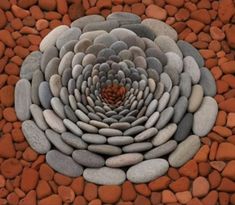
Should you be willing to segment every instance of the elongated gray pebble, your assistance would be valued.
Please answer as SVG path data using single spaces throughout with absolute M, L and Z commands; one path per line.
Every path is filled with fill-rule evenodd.
M 111 145 L 107 145 L 103 144 L 105 145 L 90 145 L 88 146 L 88 150 L 96 153 L 107 155 L 118 155 L 122 153 L 122 151 L 119 147 Z
M 157 128 L 153 127 L 148 129 L 147 129 L 144 131 L 140 133 L 134 138 L 135 142 L 141 142 L 146 140 L 152 137 L 157 134 L 158 131 Z
M 92 144 L 104 144 L 106 141 L 106 137 L 103 136 L 98 134 L 96 134 L 86 133 L 82 135 L 82 139 L 86 142 Z
M 86 149 L 88 145 L 87 144 L 86 142 L 85 142 L 79 137 L 69 132 L 64 132 L 63 134 L 62 132 L 61 139 L 69 145 L 77 149 Z

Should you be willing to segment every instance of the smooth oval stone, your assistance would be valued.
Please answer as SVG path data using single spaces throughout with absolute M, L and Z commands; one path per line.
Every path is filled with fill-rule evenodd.
M 66 130 L 65 126 L 64 126 L 63 122 L 54 112 L 54 111 L 47 109 L 43 111 L 43 115 L 45 119 L 45 120 L 49 126 L 50 127 L 56 132 L 61 133 L 65 132 Z
M 157 99 L 158 100 L 162 95 L 164 91 L 164 84 L 161 82 L 160 81 L 157 85 L 157 88 L 154 95 L 155 99 Z
M 203 67 L 203 68 L 200 69 L 201 75 L 201 77 L 199 83 L 202 87 L 205 95 L 208 96 L 214 97 L 216 94 L 216 85 L 215 80 L 211 73 L 208 69 Z
M 114 20 L 118 22 L 120 25 L 131 24 L 136 24 L 141 22 L 141 18 L 138 16 L 132 13 L 126 12 L 116 12 L 109 14 L 106 19 L 108 21 Z
M 77 122 L 78 127 L 85 131 L 89 133 L 97 133 L 98 131 L 98 129 L 96 127 L 84 122 L 80 121 Z
M 54 96 L 51 100 L 51 105 L 54 111 L 61 119 L 65 119 L 66 118 L 64 110 L 64 106 L 60 99 L 61 98 L 55 97 Z
M 129 168 L 127 172 L 127 179 L 130 181 L 134 183 L 145 183 L 155 179 L 165 174 L 169 167 L 169 165 L 167 161 L 163 159 L 152 159 L 150 160 L 146 160 L 135 165 Z
M 148 117 L 152 115 L 155 111 L 157 108 L 158 102 L 155 98 L 154 101 L 153 99 L 149 105 L 148 105 L 145 115 Z
M 21 66 L 20 73 L 20 78 L 23 79 L 31 80 L 35 71 L 40 69 L 40 65 L 42 54 L 40 51 L 35 51 L 31 53 L 27 56 L 23 62 Z
M 127 44 L 125 42 L 121 41 L 117 41 L 113 43 L 110 47 L 111 49 L 115 51 L 116 54 L 118 54 L 123 50 L 127 50 L 128 48 Z
M 192 91 L 191 95 L 189 99 L 188 107 L 188 111 L 193 113 L 193 112 L 197 111 L 200 106 L 203 99 L 203 94 L 204 94 L 202 86 L 197 84 L 192 87 Z
M 168 92 L 164 92 L 166 93 L 163 93 L 162 97 L 159 99 L 158 108 L 157 106 L 157 111 L 160 112 L 166 108 L 164 107 L 166 107 L 168 102 L 170 98 L 170 94 Z
M 74 112 L 70 106 L 66 105 L 65 104 L 64 109 L 65 113 L 68 119 L 74 122 L 75 124 L 78 120 Z
M 54 58 L 52 58 L 48 63 L 46 67 L 44 73 L 46 82 L 47 81 L 49 81 L 51 76 L 55 74 L 58 74 L 58 66 L 59 68 L 60 59 L 56 57 Z
M 164 85 L 164 89 L 166 92 L 170 92 L 172 88 L 173 85 L 171 79 L 168 74 L 163 72 L 160 76 L 160 82 Z
M 91 144 L 102 144 L 106 143 L 106 137 L 103 136 L 98 134 L 97 134 L 86 133 L 82 135 L 82 139 L 86 142 L 90 143 Z
M 175 53 L 173 52 L 169 52 L 165 53 L 165 54 L 167 58 L 167 64 L 166 66 L 177 70 L 179 74 L 180 73 L 181 73 L 183 69 L 183 61 L 181 57 Z
M 41 70 L 36 70 L 33 74 L 31 85 L 31 98 L 33 103 L 38 105 L 40 104 L 39 93 L 39 87 L 42 81 L 43 83 L 44 79 L 43 74 Z
M 194 113 L 193 128 L 193 133 L 196 135 L 200 136 L 204 136 L 208 134 L 212 128 L 215 122 L 218 111 L 218 106 L 216 100 L 211 97 L 207 96 L 205 97 L 204 97 L 201 105 L 198 110 Z
M 189 56 L 188 56 L 183 59 L 184 67 L 184 72 L 188 73 L 190 76 L 192 80 L 192 83 L 195 84 L 199 82 L 201 74 L 200 71 L 199 67 L 197 63 L 193 57 Z
M 152 137 L 157 134 L 158 130 L 154 127 L 147 129 L 144 131 L 140 133 L 134 138 L 135 142 L 141 142 L 146 140 Z
M 84 170 L 83 176 L 85 180 L 90 182 L 93 183 L 101 185 L 119 185 L 123 183 L 125 181 L 126 177 L 125 172 L 121 169 L 105 167 L 101 167 L 103 168 L 88 168 Z
M 71 27 L 80 27 L 78 28 L 82 29 L 88 24 L 91 22 L 100 22 L 105 21 L 105 18 L 103 16 L 99 15 L 91 15 L 87 16 L 84 16 L 80 18 L 79 18 L 71 23 Z
M 129 153 L 132 152 L 143 152 L 148 150 L 152 148 L 153 144 L 152 146 L 152 143 L 148 142 L 140 142 L 138 143 L 133 143 L 129 145 L 127 145 L 122 148 L 123 152 Z
M 31 99 L 31 86 L 29 81 L 25 79 L 21 79 L 16 83 L 15 92 L 15 110 L 17 118 L 22 121 L 30 119 L 31 114 L 30 111 L 30 105 L 32 104 Z
M 119 129 L 107 128 L 102 128 L 100 129 L 99 130 L 99 134 L 109 137 L 115 136 L 119 136 L 122 135 L 122 131 L 118 130 Z
M 109 21 L 105 21 L 95 22 L 91 22 L 84 27 L 83 32 L 86 32 L 98 30 L 103 30 L 109 32 L 113 29 L 118 27 L 119 25 L 119 23 L 115 20 L 111 20 Z
M 76 110 L 75 113 L 80 120 L 87 123 L 91 120 L 90 119 L 84 112 L 80 110 Z
M 204 66 L 204 61 L 201 55 L 197 49 L 195 48 L 189 43 L 185 41 L 181 40 L 180 39 L 177 43 L 178 46 L 183 54 L 183 56 L 192 56 L 196 61 L 200 68 Z
M 51 107 L 50 102 L 52 98 L 53 97 L 51 92 L 50 89 L 49 83 L 44 81 L 45 82 L 40 83 L 39 88 L 39 93 L 38 91 L 39 99 L 40 101 L 42 106 L 46 109 L 50 108 Z
M 77 149 L 87 149 L 88 146 L 87 143 L 86 143 L 79 137 L 69 132 L 64 132 L 63 134 L 62 132 L 61 138 L 64 142 L 73 147 Z
M 55 74 L 52 76 L 51 77 L 49 81 L 50 90 L 53 96 L 58 97 L 59 97 L 62 86 L 61 76 L 57 74 Z
M 171 91 L 170 94 L 170 99 L 168 105 L 169 106 L 174 106 L 179 97 L 180 91 L 179 86 L 174 86 Z
M 180 89 L 180 93 L 181 95 L 186 97 L 188 98 L 190 96 L 191 92 L 191 78 L 189 74 L 184 72 L 182 74 L 181 72 L 180 81 L 179 87 Z
M 89 124 L 90 124 L 98 128 L 109 128 L 109 125 L 103 122 L 102 122 L 95 120 L 90 120 Z
M 103 30 L 95 30 L 97 31 L 92 31 L 83 33 L 80 37 L 80 40 L 85 39 L 87 39 L 93 42 L 95 38 L 99 36 L 99 35 L 106 34 L 107 34 L 107 32 Z
M 68 119 L 64 119 L 63 122 L 67 129 L 68 129 L 73 133 L 76 135 L 81 136 L 82 136 L 83 133 L 81 129 L 74 123 L 70 120 Z
M 177 129 L 177 125 L 175 123 L 171 123 L 169 124 L 158 132 L 158 134 L 152 139 L 152 143 L 154 146 L 158 146 L 165 143 L 166 142 L 173 136 Z
M 148 128 L 153 127 L 156 123 L 160 115 L 159 112 L 155 111 L 157 112 L 155 112 L 150 116 L 145 124 L 145 127 Z
M 185 96 L 181 96 L 176 103 L 174 107 L 174 111 L 175 110 L 173 118 L 173 122 L 177 124 L 177 122 L 178 124 L 184 115 L 187 109 L 188 105 L 188 100 Z
M 113 123 L 110 125 L 110 129 L 111 128 L 117 129 L 123 131 L 131 127 L 130 123 L 126 122 L 119 122 L 115 123 Z
M 35 122 L 40 129 L 44 131 L 49 128 L 48 127 L 48 126 L 44 118 L 42 109 L 37 105 L 36 104 L 32 104 L 31 106 L 30 104 L 30 111 Z
M 117 29 L 113 29 L 110 33 L 111 35 L 115 37 L 119 40 L 123 41 L 126 37 L 131 36 L 136 36 L 136 34 L 134 32 L 124 28 L 115 28 Z
M 105 34 L 101 35 L 94 39 L 94 45 L 99 44 L 97 45 L 101 44 L 108 48 L 109 47 L 118 40 L 116 39 L 118 38 L 116 38 L 109 34 Z
M 158 45 L 155 44 L 155 47 L 153 47 L 146 49 L 146 51 L 145 52 L 147 57 L 153 57 L 159 60 L 163 66 L 167 64 L 167 58 L 164 52 L 160 49 Z M 159 71 L 163 69 L 156 68 L 158 69 L 154 68 L 152 68 L 157 70 L 155 71 Z
M 38 127 L 32 120 L 27 120 L 22 123 L 22 130 L 27 141 L 32 149 L 34 149 L 37 153 L 41 154 L 45 154 L 46 153 L 51 149 L 51 145 L 47 138 L 46 137 L 43 131 L 40 129 Z
M 164 53 L 171 52 L 173 52 L 177 54 L 181 58 L 183 58 L 183 56 L 180 49 L 178 47 L 175 41 L 171 38 L 167 36 L 159 35 L 161 36 L 157 36 L 157 37 L 154 41 L 160 48 Z
M 139 126 L 135 126 L 130 128 L 123 133 L 123 135 L 129 136 L 138 134 L 139 133 L 145 130 L 145 127 L 140 125 Z
M 154 148 L 146 153 L 145 152 L 144 158 L 147 159 L 152 159 L 156 158 L 161 157 L 173 151 L 177 146 L 177 142 L 175 140 L 171 140 L 167 142 L 155 148 Z
M 148 27 L 154 32 L 156 36 L 164 35 L 169 37 L 175 41 L 177 40 L 178 36 L 176 30 L 174 29 L 170 26 L 162 21 L 156 19 L 152 19 L 148 18 L 144 20 L 140 23 Z
M 154 32 L 151 29 L 144 25 L 140 24 L 127 24 L 122 26 L 120 27 L 122 27 L 130 30 L 134 32 L 140 37 L 145 37 L 152 40 L 152 41 L 154 40 L 156 36 Z
M 72 154 L 72 158 L 79 164 L 86 167 L 93 168 L 99 168 L 104 166 L 105 162 L 104 158 L 97 154 L 91 152 L 87 150 L 75 150 Z
M 61 135 L 57 133 L 50 129 L 47 129 L 45 133 L 50 142 L 60 151 L 65 154 L 68 155 L 72 154 L 73 150 L 74 149 L 67 144 L 61 139 Z
M 108 167 L 117 168 L 121 167 L 130 166 L 138 163 L 142 161 L 143 159 L 143 155 L 139 153 L 126 153 L 121 155 L 108 158 L 107 159 L 105 162 L 106 166 Z
M 81 176 L 83 172 L 83 168 L 72 159 L 71 157 L 64 154 L 56 150 L 50 150 L 46 155 L 46 162 L 56 171 L 67 176 L 72 177 L 76 177 Z
M 75 53 L 79 53 L 80 52 L 85 53 L 85 51 L 86 51 L 88 47 L 92 45 L 92 42 L 90 40 L 86 39 L 82 39 L 81 41 L 80 39 L 74 47 L 74 51 Z
M 178 71 L 174 68 L 167 65 L 164 67 L 164 72 L 167 73 L 170 78 L 172 82 L 173 86 L 178 85 L 180 80 L 180 75 Z
M 148 69 L 154 69 L 159 73 L 157 74 L 161 74 L 162 70 L 162 65 L 160 61 L 155 57 L 148 57 L 146 58 L 147 64 Z
M 181 166 L 191 159 L 196 153 L 199 149 L 201 144 L 199 137 L 195 135 L 191 135 L 179 144 L 175 150 L 171 153 L 168 159 L 169 164 L 173 167 L 177 167 L 176 168 Z
M 57 38 L 56 43 L 56 47 L 59 49 L 61 49 L 63 45 L 64 45 L 68 42 L 72 40 L 78 40 L 82 32 L 80 31 L 82 30 L 76 27 L 72 28 L 70 28 L 64 32 Z
M 40 47 L 40 51 L 44 52 L 48 47 L 54 46 L 59 36 L 61 36 L 61 33 L 64 33 L 67 29 L 68 31 L 69 27 L 65 25 L 60 25 L 62 26 L 59 26 L 54 29 L 48 34 L 44 37 L 40 44 L 39 49 Z
M 108 143 L 109 144 L 118 146 L 127 145 L 133 143 L 134 141 L 133 137 L 127 136 L 115 136 L 113 137 L 109 137 L 107 141 Z
M 89 145 L 88 148 L 89 151 L 94 152 L 100 154 L 109 155 L 113 156 L 111 155 L 118 155 L 122 153 L 122 152 L 121 148 L 117 147 L 118 146 L 109 145 L 103 144 L 105 145 Z
M 59 57 L 62 58 L 63 58 L 63 57 L 67 52 L 74 51 L 74 48 L 78 41 L 79 40 L 72 40 L 67 42 L 62 46 L 62 48 L 60 50 Z
M 61 60 L 58 68 L 58 74 L 61 75 L 62 75 L 65 70 L 66 69 L 70 68 L 72 64 L 73 56 L 74 58 L 74 53 L 70 51 L 71 52 L 66 53 Z
M 47 66 L 51 59 L 52 60 L 54 57 L 55 59 L 58 55 L 58 51 L 56 47 L 54 46 L 50 46 L 52 47 L 48 47 L 43 53 L 41 60 L 41 69 L 44 73 Z
M 178 124 L 177 130 L 176 131 L 174 135 L 174 139 L 178 142 L 182 141 L 186 138 L 187 138 L 190 133 L 193 123 L 193 117 L 192 113 L 187 113 Z
M 158 121 L 156 126 L 158 130 L 162 128 L 169 122 L 172 117 L 174 113 L 174 109 L 173 107 L 169 107 L 165 109 L 161 112 L 160 117 Z

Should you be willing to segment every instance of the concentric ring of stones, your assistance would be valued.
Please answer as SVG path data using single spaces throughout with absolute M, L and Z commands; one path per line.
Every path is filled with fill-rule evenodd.
M 30 146 L 40 154 L 46 154 L 46 161 L 52 168 L 61 173 L 73 177 L 83 175 L 86 180 L 98 184 L 121 184 L 127 179 L 135 183 L 149 182 L 166 173 L 169 167 L 180 167 L 193 157 L 200 147 L 200 137 L 205 136 L 211 129 L 214 124 L 218 109 L 217 104 L 213 97 L 216 93 L 215 81 L 208 69 L 204 67 L 203 59 L 197 50 L 190 44 L 181 40 L 177 40 L 177 32 L 168 25 L 160 21 L 152 19 L 141 20 L 138 16 L 130 13 L 113 13 L 106 18 L 96 15 L 83 17 L 73 22 L 70 27 L 63 25 L 56 28 L 43 39 L 40 45 L 40 51 L 32 52 L 23 63 L 20 74 L 21 79 L 17 82 L 15 92 L 15 106 L 17 117 L 23 121 L 22 130 Z

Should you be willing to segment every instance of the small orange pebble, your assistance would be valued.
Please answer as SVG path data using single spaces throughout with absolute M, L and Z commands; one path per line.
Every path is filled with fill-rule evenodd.
M 226 124 L 226 120 L 227 116 L 226 112 L 222 111 L 219 111 L 217 115 L 217 116 L 216 120 L 215 125 L 220 126 L 224 126 Z
M 162 8 L 156 5 L 152 4 L 151 4 L 145 9 L 145 13 L 147 17 L 156 19 L 161 20 L 165 20 L 167 16 L 167 12 Z
M 140 16 L 144 14 L 145 10 L 145 5 L 141 3 L 136 3 L 131 5 L 131 9 L 132 13 L 133 13 Z M 122 9 L 122 7 L 118 7 L 121 8 L 120 12 Z
M 221 126 L 214 126 L 212 130 L 217 133 L 221 136 L 224 137 L 228 137 L 232 135 L 232 131 L 228 128 Z
M 209 44 L 209 48 L 208 46 L 209 49 L 214 51 L 215 52 L 219 52 L 221 50 L 221 46 L 220 42 L 216 40 L 212 40 Z
M 174 180 L 171 184 L 170 182 L 169 188 L 176 193 L 176 192 L 180 192 L 187 191 L 190 187 L 190 181 L 188 177 L 180 177 L 180 178 L 175 181 Z
M 0 175 L 0 188 L 5 187 L 6 181 L 3 175 Z
M 210 150 L 208 145 L 203 145 L 196 154 L 195 153 L 194 160 L 197 162 L 206 162 L 208 159 L 208 155 Z
M 97 185 L 96 185 L 92 183 L 86 183 L 85 185 L 84 192 L 84 196 L 86 199 L 86 200 L 90 201 L 97 198 L 98 194 L 98 189 Z
M 211 26 L 210 29 L 210 33 L 211 37 L 215 40 L 222 41 L 225 37 L 225 33 L 219 28 L 215 26 Z
M 75 198 L 75 194 L 73 190 L 69 187 L 65 186 L 59 186 L 58 189 L 58 193 L 60 197 L 61 197 L 63 202 L 67 203 L 71 203 L 73 202 Z
M 217 92 L 218 94 L 222 94 L 228 91 L 229 87 L 228 83 L 224 82 L 226 81 L 221 80 L 217 80 L 216 82 Z
M 38 34 L 38 31 L 36 29 L 26 26 L 24 26 L 20 31 L 20 33 L 25 34 Z
M 12 123 L 8 122 L 3 126 L 2 131 L 4 134 L 7 133 L 9 133 L 12 129 L 13 125 L 12 127 Z
M 192 198 L 192 195 L 190 191 L 185 191 L 183 192 L 179 192 L 175 194 L 177 195 L 175 195 L 179 203 L 183 204 L 187 204 Z
M 195 160 L 189 160 L 188 162 L 181 167 L 180 167 L 178 171 L 179 171 L 180 174 L 191 178 L 192 179 L 196 178 L 198 175 L 198 168 L 197 164 Z
M 129 181 L 125 181 L 122 185 L 122 192 L 121 199 L 124 201 L 131 201 L 135 200 L 135 199 L 137 195 L 136 191 L 135 190 L 134 185 Z
M 23 153 L 23 159 L 30 162 L 31 161 L 35 161 L 37 159 L 38 155 L 32 148 L 28 147 L 27 147 L 25 151 Z
M 76 197 L 73 203 L 73 205 L 87 205 L 88 204 L 86 200 L 83 196 L 80 195 Z
M 12 5 L 11 9 L 14 15 L 17 17 L 22 19 L 30 15 L 30 12 L 26 10 L 21 8 L 14 4 L 15 5 Z
M 37 183 L 36 191 L 38 199 L 41 199 L 46 197 L 52 194 L 52 190 L 51 190 L 50 186 L 47 181 L 43 180 L 39 180 L 38 185 Z
M 224 143 L 219 144 L 218 150 L 217 151 L 216 160 L 231 160 L 235 159 L 235 145 L 232 144 L 227 142 L 222 142 Z
M 177 201 L 177 200 L 173 192 L 169 190 L 163 190 L 162 193 L 162 203 L 176 203 Z
M 14 108 L 10 107 L 6 108 L 3 110 L 3 116 L 5 120 L 9 122 L 13 122 L 17 121 L 16 113 Z
M 214 141 L 213 141 L 210 148 L 209 159 L 210 160 L 214 160 L 215 159 L 218 146 L 218 142 Z
M 11 47 L 11 48 L 15 46 L 15 42 L 11 35 L 11 33 L 7 30 L 0 30 L 0 40 L 7 46 Z
M 14 158 L 9 158 L 2 162 L 1 167 L 1 174 L 6 178 L 11 179 L 15 177 L 21 173 L 23 167 L 19 160 L 18 160 Z
M 235 98 L 230 98 L 228 99 L 223 101 L 219 103 L 219 107 L 220 109 L 225 111 L 228 112 L 235 112 Z
M 176 180 L 180 178 L 180 174 L 179 174 L 177 169 L 172 167 L 169 167 L 167 174 L 172 180 Z
M 215 57 L 215 52 L 212 50 L 206 49 L 203 49 L 199 50 L 199 51 L 203 58 L 207 59 Z
M 39 7 L 36 5 L 33 6 L 29 8 L 31 9 L 29 9 L 31 14 L 33 18 L 37 20 L 42 19 L 44 18 L 44 14 L 40 8 L 41 7 Z
M 151 191 L 147 185 L 148 184 L 137 184 L 134 186 L 136 191 L 137 192 L 142 195 L 147 197 L 151 195 Z
M 70 177 L 63 175 L 59 173 L 55 173 L 54 176 L 54 180 L 58 185 L 62 185 L 67 186 L 71 184 L 72 183 L 72 179 Z
M 235 172 L 234 174 L 235 166 L 235 160 L 231 160 L 233 161 L 229 161 L 223 170 L 222 175 L 222 176 L 230 178 L 230 179 L 235 180 Z
M 227 117 L 227 121 L 226 126 L 230 128 L 231 128 L 235 127 L 235 113 L 229 113 Z
M 120 186 L 114 185 L 103 185 L 105 186 L 100 186 L 98 189 L 98 195 L 100 199 L 103 203 L 113 204 L 119 201 L 121 195 L 121 191 L 122 191 Z
M 39 32 L 40 31 L 47 28 L 49 26 L 49 22 L 48 21 L 44 19 L 41 19 L 37 21 L 36 24 L 36 28 Z
M 83 193 L 85 184 L 85 181 L 83 177 L 78 177 L 74 179 L 73 180 L 73 181 L 71 185 L 71 187 L 75 193 L 77 195 L 81 195 Z
M 222 79 L 224 81 L 228 83 L 231 88 L 235 88 L 235 79 L 234 75 L 230 74 L 227 74 L 223 76 Z
M 60 196 L 56 194 L 53 194 L 49 196 L 38 201 L 38 205 L 50 205 L 48 204 L 52 205 L 53 204 L 58 205 L 62 205 L 62 200 Z
M 235 183 L 234 181 L 229 179 L 230 178 L 223 177 L 220 185 L 218 188 L 218 191 L 221 191 L 234 193 L 235 191 Z

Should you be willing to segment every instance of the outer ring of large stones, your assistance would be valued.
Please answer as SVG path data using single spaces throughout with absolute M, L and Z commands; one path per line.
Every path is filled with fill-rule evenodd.
M 54 29 L 42 40 L 39 51 L 32 52 L 23 62 L 20 74 L 21 79 L 17 82 L 15 90 L 15 107 L 17 116 L 22 122 L 22 130 L 30 146 L 37 152 L 41 154 L 46 154 L 46 161 L 54 170 L 71 177 L 76 177 L 83 175 L 86 180 L 98 184 L 121 184 L 127 179 L 135 183 L 145 183 L 165 174 L 170 166 L 175 167 L 180 167 L 193 157 L 200 147 L 200 138 L 208 134 L 214 124 L 218 110 L 217 102 L 212 98 L 216 93 L 215 81 L 208 69 L 204 67 L 204 62 L 199 52 L 190 44 L 178 39 L 176 31 L 171 27 L 163 22 L 153 19 L 146 19 L 142 21 L 138 16 L 130 13 L 111 13 L 107 18 L 97 15 L 83 17 L 73 22 L 70 27 L 63 25 Z

